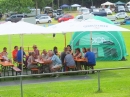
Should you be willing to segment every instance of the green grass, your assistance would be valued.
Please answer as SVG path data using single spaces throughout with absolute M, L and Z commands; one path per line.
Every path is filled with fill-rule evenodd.
M 118 70 L 114 71 L 102 71 L 101 74 L 101 92 L 97 91 L 97 74 L 91 74 L 87 75 L 92 79 L 87 80 L 73 81 L 53 82 L 44 83 L 32 84 L 24 85 L 23 87 L 24 93 L 24 97 L 130 97 L 130 70 Z M 55 39 L 54 41 L 51 34 L 48 35 L 24 35 L 24 46 L 31 46 L 34 44 L 38 45 L 38 47 L 40 50 L 44 49 L 44 48 L 48 50 L 54 48 L 52 47 L 57 46 L 60 52 L 61 50 L 62 52 L 64 45 L 64 36 L 61 34 L 57 34 Z M 127 61 L 109 61 L 97 62 L 97 64 L 95 67 L 95 69 L 108 68 L 125 67 L 129 67 L 130 65 L 130 56 L 127 56 Z M 19 86 L 15 85 L 17 86 L 0 86 L 0 97 L 20 97 L 20 84 Z M 124 32 L 122 33 L 125 40 L 127 51 L 129 55 L 130 53 L 130 32 Z M 0 49 L 3 50 L 1 49 L 5 46 L 9 48 L 8 37 L 9 36 L 0 36 L 0 43 L 1 41 Z M 20 46 L 20 36 L 18 35 L 12 35 L 12 48 L 13 50 L 13 46 L 16 45 Z M 71 36 L 69 32 L 67 35 L 67 44 L 69 43 Z M 123 25 L 122 27 L 130 29 L 130 26 L 127 26 Z

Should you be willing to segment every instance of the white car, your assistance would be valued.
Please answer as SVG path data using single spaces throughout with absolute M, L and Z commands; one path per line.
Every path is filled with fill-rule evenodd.
M 128 17 L 127 13 L 125 12 L 122 12 L 118 13 L 115 15 L 116 19 L 120 19 L 123 18 L 123 19 Z
M 52 18 L 51 20 L 50 16 L 42 16 L 37 19 L 34 20 L 36 20 L 36 24 L 43 23 L 51 23 L 52 22 Z
M 85 7 L 81 7 L 79 10 L 79 13 L 82 14 L 90 13 L 89 9 Z
M 109 15 L 113 14 L 112 13 L 112 11 L 108 8 L 104 9 L 104 11 Z

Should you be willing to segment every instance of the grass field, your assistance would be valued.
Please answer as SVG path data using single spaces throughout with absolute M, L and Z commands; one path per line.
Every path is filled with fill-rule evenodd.
M 97 91 L 97 74 L 91 74 L 87 75 L 92 79 L 87 80 L 73 81 L 53 82 L 44 83 L 32 84 L 25 85 L 23 86 L 24 92 L 24 97 L 130 97 L 130 70 L 119 70 L 115 71 L 105 71 L 101 72 L 101 92 Z M 33 44 L 37 44 L 38 48 L 41 50 L 45 48 L 46 49 L 51 49 L 55 46 L 57 46 L 60 52 L 61 50 L 62 52 L 64 45 L 64 36 L 61 34 L 57 34 L 55 40 L 52 38 L 52 34 L 47 34 L 49 35 L 24 35 L 24 46 L 32 46 Z M 97 62 L 96 69 L 103 68 L 108 68 L 125 67 L 129 67 L 130 65 L 130 56 L 127 56 L 127 61 L 112 61 L 108 62 L 108 61 Z M 7 86 L 1 87 L 0 85 L 0 97 L 20 97 L 20 86 Z M 127 51 L 129 55 L 130 53 L 130 32 L 122 32 L 123 36 L 125 40 Z M 0 47 L 0 51 L 5 46 L 9 48 L 9 43 L 8 36 L 0 36 L 0 40 L 1 44 Z M 13 50 L 13 46 L 16 45 L 20 46 L 20 36 L 18 35 L 12 35 L 11 44 Z M 71 35 L 69 32 L 67 35 L 67 44 L 69 43 L 71 36 Z M 124 26 L 126 25 L 122 26 L 122 27 L 130 29 L 130 26 Z

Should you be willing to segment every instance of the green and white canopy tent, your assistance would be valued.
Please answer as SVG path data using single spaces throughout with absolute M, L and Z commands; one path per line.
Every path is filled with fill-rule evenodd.
M 113 28 L 109 28 L 108 30 L 96 31 L 92 31 L 92 35 L 91 38 L 93 40 L 90 40 L 90 37 L 91 33 L 88 32 L 91 32 L 86 30 L 85 32 L 83 31 L 79 31 L 79 33 L 76 32 L 74 33 L 70 43 L 73 47 L 74 49 L 77 48 L 81 48 L 85 47 L 86 48 L 90 48 L 92 45 L 92 51 L 95 53 L 97 60 L 120 60 L 127 55 L 125 43 L 122 35 L 121 32 L 118 31 L 121 31 Z M 108 23 L 112 25 L 114 25 L 113 22 L 112 22 L 108 19 L 103 17 L 99 17 L 98 16 L 94 17 L 94 19 L 102 21 Z

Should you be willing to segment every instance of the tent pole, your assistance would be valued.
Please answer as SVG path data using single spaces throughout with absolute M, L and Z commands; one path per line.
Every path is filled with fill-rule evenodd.
M 66 33 L 65 32 L 64 37 L 65 41 L 64 39 L 65 42 L 65 48 L 66 46 Z
M 9 35 L 9 50 L 10 56 L 9 54 L 9 59 L 11 59 L 11 49 L 12 45 L 10 44 L 12 44 L 11 39 L 11 35 Z
M 23 75 L 23 35 L 21 33 L 21 49 L 22 47 L 21 52 L 21 58 L 22 58 L 21 62 L 22 66 L 22 70 L 21 75 Z M 20 76 L 20 83 L 21 93 L 21 97 L 23 97 L 23 85 L 22 80 L 22 76 Z
M 90 49 L 92 52 L 92 30 L 90 33 Z

